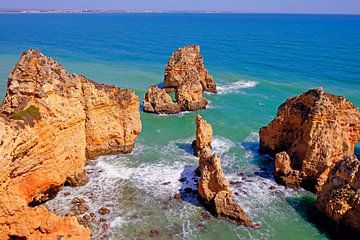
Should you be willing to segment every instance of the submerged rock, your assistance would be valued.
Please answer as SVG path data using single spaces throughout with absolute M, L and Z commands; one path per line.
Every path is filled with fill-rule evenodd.
M 165 70 L 164 87 L 169 90 L 179 88 L 184 82 L 193 82 L 197 81 L 201 83 L 203 91 L 212 92 L 217 92 L 216 84 L 212 77 L 208 72 L 203 63 L 203 59 L 200 53 L 200 45 L 190 45 L 177 49 L 170 58 Z
M 342 237 L 349 238 L 360 235 L 360 161 L 354 156 L 351 157 L 346 157 L 337 163 L 331 171 L 330 175 L 320 191 L 318 192 L 315 207 L 310 212 L 313 217 L 320 223 L 324 224 L 329 223 L 330 228 L 341 234 Z
M 213 215 L 219 218 L 225 219 L 233 223 L 243 225 L 250 227 L 255 227 L 259 226 L 252 222 L 244 211 L 235 200 L 231 192 L 230 186 L 223 172 L 221 165 L 221 161 L 217 153 L 211 155 L 212 128 L 199 114 L 196 119 L 196 144 L 199 157 L 199 167 L 200 177 L 198 185 L 198 198 Z
M 164 89 L 161 89 L 155 86 L 150 87 L 144 97 L 143 104 L 145 112 L 173 114 L 178 113 L 181 111 L 194 111 L 206 108 L 208 101 L 203 96 L 203 91 L 213 92 L 217 92 L 215 82 L 204 67 L 202 58 L 200 54 L 200 47 L 196 45 L 191 45 L 178 49 L 169 60 L 165 72 Z M 166 93 L 175 91 L 176 97 L 176 102 Z
M 290 98 L 280 106 L 276 117 L 269 125 L 260 129 L 260 152 L 273 155 L 280 153 L 276 158 L 275 162 L 278 167 L 275 173 L 276 180 L 285 184 L 291 187 L 300 185 L 310 190 L 314 191 L 319 190 L 328 177 L 331 167 L 338 161 L 346 156 L 352 156 L 354 153 L 354 146 L 360 139 L 360 114 L 357 108 L 350 102 L 343 97 L 337 96 L 327 93 L 323 89 L 319 88 L 310 90 L 298 96 Z
M 0 108 L 0 220 L 0 239 L 7 239 L 11 237 L 34 239 L 55 239 L 60 236 L 64 236 L 68 239 L 88 239 L 90 235 L 90 230 L 78 224 L 76 218 L 70 216 L 63 219 L 49 212 L 45 207 L 37 205 L 55 196 L 57 191 L 67 182 L 76 186 L 85 184 L 87 180 L 84 168 L 86 159 L 95 157 L 99 155 L 120 152 L 129 152 L 133 148 L 135 139 L 141 130 L 138 97 L 131 91 L 95 83 L 82 76 L 68 73 L 60 64 L 36 50 L 28 50 L 22 54 L 19 61 L 9 76 L 8 85 L 6 96 Z

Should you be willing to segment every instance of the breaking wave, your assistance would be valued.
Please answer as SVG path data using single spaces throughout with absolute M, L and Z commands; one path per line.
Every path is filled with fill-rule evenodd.
M 241 81 L 226 83 L 221 84 L 217 86 L 218 92 L 218 94 L 222 95 L 230 93 L 234 93 L 238 92 L 242 89 L 251 88 L 255 87 L 258 83 L 259 82 L 251 81 L 247 81 L 241 80 Z

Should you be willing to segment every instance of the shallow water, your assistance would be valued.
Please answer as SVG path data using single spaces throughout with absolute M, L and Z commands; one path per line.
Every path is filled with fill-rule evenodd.
M 102 206 L 110 208 L 111 214 L 105 217 L 110 225 L 110 231 L 103 232 L 101 227 L 94 226 L 93 237 L 97 239 L 135 239 L 148 238 L 151 229 L 157 229 L 161 239 L 328 239 L 327 235 L 310 222 L 306 213 L 307 206 L 314 201 L 314 196 L 308 192 L 288 190 L 276 184 L 272 176 L 272 160 L 258 154 L 258 129 L 268 123 L 275 116 L 277 107 L 289 97 L 296 95 L 310 88 L 323 86 L 326 90 L 346 97 L 360 107 L 360 16 L 277 15 L 195 14 L 45 15 L 0 15 L 0 97 L 4 96 L 7 76 L 18 59 L 19 53 L 29 48 L 40 48 L 44 53 L 53 57 L 65 66 L 69 71 L 83 74 L 96 81 L 132 89 L 141 97 L 149 86 L 162 82 L 165 64 L 173 51 L 180 46 L 196 43 L 200 44 L 207 68 L 219 84 L 219 94 L 205 94 L 210 102 L 208 109 L 192 113 L 184 113 L 174 116 L 141 113 L 143 130 L 138 139 L 134 152 L 128 155 L 103 156 L 86 168 L 91 180 L 87 186 L 75 188 L 65 187 L 58 197 L 46 203 L 55 211 L 63 215 L 69 210 L 71 200 L 76 196 L 83 196 L 94 213 Z M 206 216 L 191 192 L 181 202 L 172 198 L 177 192 L 196 187 L 195 169 L 198 161 L 191 153 L 190 145 L 195 136 L 194 120 L 198 112 L 213 125 L 215 138 L 213 143 L 215 151 L 220 153 L 225 173 L 229 179 L 242 182 L 231 186 L 237 198 L 253 220 L 262 224 L 259 230 L 248 229 Z M 188 182 L 178 181 L 185 176 Z M 70 196 L 64 196 L 64 192 L 70 192 Z

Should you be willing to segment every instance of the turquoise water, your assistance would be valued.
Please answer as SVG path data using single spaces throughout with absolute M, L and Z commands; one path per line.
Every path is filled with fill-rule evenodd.
M 138 139 L 135 151 L 129 155 L 103 157 L 88 169 L 92 181 L 87 186 L 75 189 L 64 188 L 72 193 L 69 197 L 60 197 L 49 202 L 49 206 L 61 214 L 65 213 L 72 198 L 77 195 L 85 196 L 93 210 L 104 204 L 112 210 L 107 222 L 111 223 L 111 232 L 103 233 L 94 225 L 94 238 L 106 237 L 116 239 L 122 236 L 127 239 L 148 238 L 150 229 L 157 228 L 162 239 L 328 239 L 327 235 L 308 220 L 306 209 L 314 197 L 308 192 L 286 190 L 274 182 L 271 175 L 272 161 L 257 154 L 258 129 L 268 123 L 274 116 L 279 105 L 287 98 L 298 94 L 310 88 L 322 86 L 327 91 L 346 97 L 359 107 L 360 103 L 360 16 L 324 15 L 261 15 L 213 14 L 143 14 L 45 15 L 0 15 L 0 97 L 4 96 L 7 76 L 16 62 L 20 53 L 29 48 L 38 48 L 64 65 L 67 70 L 83 74 L 96 81 L 132 89 L 142 98 L 148 86 L 163 81 L 164 68 L 170 54 L 181 45 L 200 44 L 207 68 L 221 87 L 219 94 L 205 94 L 210 101 L 209 108 L 195 113 L 186 113 L 174 116 L 158 116 L 142 113 L 143 130 Z M 180 189 L 197 184 L 192 179 L 192 172 L 198 160 L 190 154 L 189 146 L 194 137 L 194 118 L 200 112 L 213 126 L 215 135 L 214 148 L 220 152 L 227 177 L 234 180 L 243 180 L 242 184 L 232 186 L 238 200 L 254 221 L 263 223 L 260 230 L 251 230 L 211 218 L 200 217 L 203 210 L 191 194 L 185 201 L 177 202 L 171 198 Z M 177 180 L 185 174 L 190 180 L 185 187 Z M 274 191 L 268 188 L 275 185 Z

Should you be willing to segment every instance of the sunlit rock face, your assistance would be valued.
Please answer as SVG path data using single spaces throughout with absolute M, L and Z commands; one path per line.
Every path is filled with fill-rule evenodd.
M 216 84 L 214 80 L 205 67 L 203 62 L 203 58 L 200 53 L 200 45 L 190 45 L 188 46 L 182 47 L 176 50 L 170 58 L 165 70 L 164 87 L 168 89 L 177 88 L 181 85 L 186 82 L 191 82 L 198 81 L 202 84 L 203 91 L 212 92 L 217 92 Z
M 331 168 L 338 161 L 342 159 L 346 156 L 353 156 L 355 144 L 360 140 L 360 114 L 357 108 L 349 101 L 342 97 L 326 93 L 322 88 L 312 89 L 298 96 L 290 98 L 280 106 L 276 118 L 267 126 L 260 129 L 260 152 L 273 155 L 278 154 L 275 161 L 275 165 L 279 165 L 286 163 L 286 167 L 282 167 L 275 171 L 276 180 L 290 187 L 297 187 L 302 186 L 310 190 L 315 191 L 319 190 L 327 179 Z
M 198 195 L 199 199 L 210 212 L 219 218 L 227 220 L 233 223 L 250 227 L 256 227 L 258 226 L 251 221 L 245 212 L 236 201 L 230 190 L 230 186 L 222 169 L 220 158 L 217 153 L 211 155 L 212 128 L 210 124 L 199 115 L 198 115 L 195 122 L 196 126 L 196 150 L 199 157 L 199 167 L 200 177 L 198 185 Z
M 216 93 L 217 91 L 216 83 L 209 74 L 203 63 L 203 59 L 200 53 L 200 47 L 197 45 L 190 45 L 177 49 L 170 58 L 165 70 L 165 75 L 162 90 L 156 86 L 150 87 L 144 97 L 143 104 L 144 111 L 147 112 L 161 114 L 175 114 L 184 111 L 194 111 L 206 108 L 208 101 L 203 96 L 204 91 Z M 175 92 L 176 101 L 172 100 L 171 96 L 166 93 Z
M 350 157 L 346 157 L 338 162 L 331 171 L 327 180 L 317 195 L 317 200 L 314 208 L 310 211 L 317 221 L 323 223 L 329 222 L 329 226 L 334 230 L 336 229 L 337 233 L 346 238 L 352 239 L 351 236 L 358 236 L 360 233 L 360 220 L 359 222 L 360 214 L 360 161 L 354 156 Z
M 135 139 L 141 130 L 141 126 L 139 110 L 139 100 L 133 92 L 112 86 L 108 86 L 95 83 L 82 76 L 68 73 L 60 64 L 36 50 L 28 50 L 21 55 L 20 59 L 9 76 L 6 96 L 0 108 L 0 218 L 0 239 L 7 239 L 13 237 L 33 239 L 56 239 L 62 236 L 68 239 L 88 239 L 90 235 L 90 230 L 80 225 L 74 217 L 67 217 L 63 219 L 51 213 L 44 206 L 37 206 L 52 197 L 60 190 L 65 182 L 76 186 L 86 184 L 87 178 L 84 169 L 86 159 L 117 152 L 128 152 L 132 150 Z

